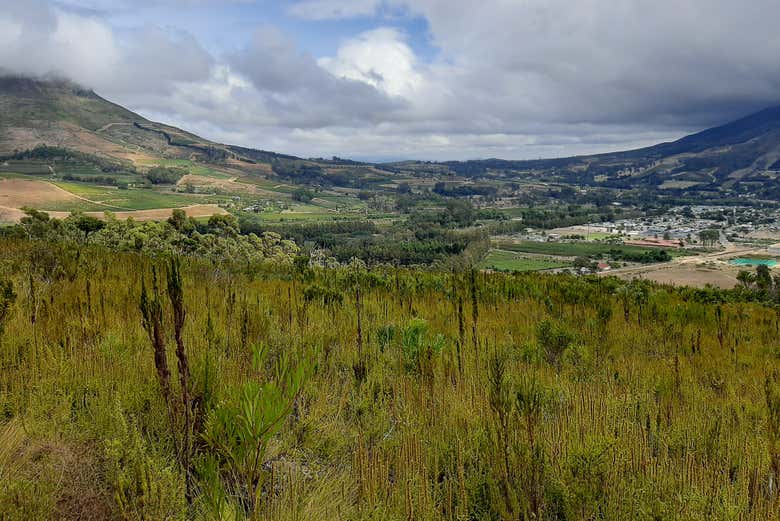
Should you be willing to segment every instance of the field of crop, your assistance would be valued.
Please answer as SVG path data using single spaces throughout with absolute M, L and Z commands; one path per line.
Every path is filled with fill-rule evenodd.
M 13 173 L 33 175 L 51 175 L 51 170 L 44 164 L 39 161 L 20 161 L 9 161 L 4 163 L 0 163 L 0 172 L 5 173 Z
M 497 245 L 500 249 L 517 252 L 570 257 L 590 257 L 600 255 L 606 255 L 611 251 L 617 251 L 628 253 L 641 254 L 647 252 L 657 251 L 657 248 L 651 248 L 635 246 L 617 245 L 595 242 L 545 242 L 523 241 L 519 242 L 501 241 Z M 669 249 L 667 253 L 672 256 L 678 256 L 690 254 L 690 252 Z
M 543 257 L 530 257 L 512 252 L 499 250 L 490 250 L 485 258 L 480 264 L 480 268 L 511 272 L 516 271 L 538 271 L 559 268 L 570 267 L 571 263 L 563 260 Z
M 318 205 L 310 204 L 296 203 L 283 210 L 274 210 L 266 211 L 261 213 L 262 219 L 273 222 L 294 221 L 307 221 L 330 220 L 345 217 L 338 213 Z
M 780 316 L 773 307 L 740 301 L 735 293 L 668 289 L 645 283 L 557 275 L 345 269 L 321 270 L 279 256 L 274 263 L 250 265 L 185 258 L 182 264 L 132 253 L 113 253 L 83 244 L 60 245 L 2 239 L 0 249 L 0 519 L 31 521 L 57 519 L 332 521 L 575 520 L 777 520 L 780 516 L 780 374 Z
M 215 202 L 226 197 L 206 196 L 165 192 L 152 188 L 137 188 L 121 189 L 110 187 L 102 187 L 84 183 L 56 182 L 57 186 L 79 196 L 103 205 L 103 209 L 114 210 L 148 210 L 162 208 L 172 208 L 194 204 Z M 71 211 L 73 208 L 64 208 L 60 206 L 54 205 L 45 209 L 56 211 Z M 87 211 L 87 208 L 75 208 L 77 210 Z
M 70 192 L 45 181 L 36 180 L 27 176 L 10 176 L 0 178 L 0 205 L 9 208 L 21 208 L 26 206 L 40 208 L 44 208 L 49 206 L 56 207 L 71 205 L 88 204 L 79 199 Z

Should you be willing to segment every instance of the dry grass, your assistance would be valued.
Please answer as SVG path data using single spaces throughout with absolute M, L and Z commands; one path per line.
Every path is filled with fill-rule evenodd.
M 77 203 L 80 199 L 76 196 L 50 183 L 44 181 L 11 178 L 7 179 L 0 179 L 0 206 L 17 209 L 26 206 L 44 207 L 49 203 L 56 203 L 72 201 Z
M 765 389 L 768 371 L 777 366 L 779 318 L 774 309 L 751 303 L 706 304 L 670 289 L 630 284 L 626 297 L 614 280 L 475 274 L 473 289 L 464 274 L 388 270 L 363 275 L 345 270 L 294 273 L 272 266 L 228 266 L 190 260 L 184 268 L 186 322 L 183 339 L 190 357 L 195 392 L 207 406 L 232 400 L 241 384 L 273 378 L 273 366 L 253 370 L 251 345 L 265 345 L 270 360 L 313 358 L 314 368 L 283 429 L 269 449 L 260 520 L 429 521 L 546 519 L 591 520 L 777 520 L 780 501 L 771 462 L 776 457 Z M 3 277 L 12 278 L 20 296 L 6 329 L 0 363 L 4 369 L 0 407 L 33 427 L 23 461 L 44 460 L 38 493 L 51 512 L 98 512 L 103 491 L 91 498 L 62 488 L 77 474 L 61 474 L 64 462 L 86 476 L 75 488 L 115 492 L 128 519 L 184 519 L 182 475 L 174 467 L 165 406 L 160 400 L 153 358 L 138 312 L 141 276 L 150 281 L 150 258 L 85 249 L 73 277 L 51 280 L 28 264 L 48 257 L 41 246 L 6 241 L 1 245 Z M 192 516 L 202 521 L 221 518 L 202 501 L 209 489 L 202 483 Z M 354 277 L 361 276 L 361 337 L 359 341 Z M 495 385 L 493 359 L 505 362 L 506 378 Z M 83 510 L 62 498 L 87 497 Z M 51 251 L 55 259 L 74 259 L 65 252 Z M 29 320 L 36 301 L 39 305 L 36 321 Z M 38 283 L 32 299 L 30 272 Z M 0 503 L 0 518 L 10 510 Z M 329 301 L 315 295 L 338 295 Z
M 648 280 L 664 284 L 670 284 L 678 286 L 689 286 L 701 288 L 710 285 L 724 289 L 733 289 L 738 283 L 736 276 L 739 271 L 721 262 L 716 265 L 679 264 L 671 266 L 667 266 L 657 269 L 650 269 L 644 270 L 640 273 L 632 273 L 620 276 L 629 280 L 637 278 Z

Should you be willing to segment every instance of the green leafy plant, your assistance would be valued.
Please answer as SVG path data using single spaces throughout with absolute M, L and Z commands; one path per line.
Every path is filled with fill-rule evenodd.
M 202 470 L 209 484 L 206 491 L 210 493 L 209 503 L 223 513 L 230 503 L 252 519 L 257 518 L 262 502 L 262 493 L 269 472 L 265 467 L 269 442 L 277 434 L 292 411 L 295 400 L 305 381 L 307 370 L 306 363 L 292 364 L 286 355 L 280 355 L 276 362 L 272 377 L 263 382 L 252 379 L 230 390 L 225 401 L 211 412 L 207 419 L 203 438 L 211 454 L 203 464 Z M 268 351 L 258 344 L 253 349 L 253 359 L 256 376 L 260 376 Z
M 434 336 L 430 335 L 428 323 L 422 319 L 412 319 L 409 323 L 403 330 L 401 336 L 401 342 L 404 358 L 404 363 L 407 370 L 411 372 L 423 372 L 425 359 L 441 352 L 445 345 L 445 339 L 443 335 L 439 334 Z

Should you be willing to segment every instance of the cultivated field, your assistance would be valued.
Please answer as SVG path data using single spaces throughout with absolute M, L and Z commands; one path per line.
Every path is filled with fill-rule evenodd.
M 131 217 L 141 221 L 164 219 L 170 216 L 173 208 L 181 207 L 191 217 L 206 217 L 227 212 L 215 204 L 204 201 L 203 197 L 161 193 L 150 190 L 124 190 L 74 183 L 63 183 L 55 184 L 43 181 L 17 178 L 0 179 L 0 222 L 17 222 L 25 215 L 20 209 L 27 206 L 49 212 L 53 217 L 65 218 L 73 211 L 82 211 L 101 218 L 105 211 L 111 211 L 120 219 Z
M 657 251 L 658 248 L 591 242 L 545 242 L 523 241 L 515 242 L 501 241 L 497 243 L 500 249 L 517 252 L 568 257 L 587 256 L 606 255 L 613 251 L 627 254 L 640 254 Z M 666 250 L 670 256 L 689 254 L 684 251 L 674 250 Z
M 528 271 L 539 271 L 560 268 L 570 267 L 571 263 L 567 261 L 550 257 L 521 255 L 513 252 L 498 250 L 490 250 L 486 257 L 480 265 L 480 268 L 501 271 L 519 272 Z
M 160 208 L 158 209 L 130 211 L 112 212 L 117 219 L 123 220 L 131 217 L 137 221 L 156 221 L 166 219 L 172 215 L 173 208 Z M 209 217 L 213 215 L 223 215 L 228 213 L 225 209 L 213 204 L 197 204 L 180 208 L 190 217 L 197 218 Z M 52 217 L 61 218 L 67 218 L 70 212 L 48 212 Z M 101 218 L 105 217 L 105 212 L 85 212 L 86 214 Z
M 649 267 L 639 270 L 626 273 L 611 273 L 627 280 L 636 279 L 643 279 L 665 284 L 680 286 L 684 285 L 702 288 L 709 285 L 724 289 L 734 288 L 738 284 L 737 275 L 739 270 L 724 263 L 702 263 L 698 264 L 687 263 L 667 265 L 656 267 Z
M 47 205 L 65 202 L 79 202 L 79 197 L 65 190 L 50 183 L 42 181 L 12 178 L 0 179 L 0 205 L 9 208 L 19 208 L 27 206 L 33 206 L 41 208 Z
M 20 210 L 15 208 L 11 208 L 0 206 L 0 223 L 11 223 L 18 222 L 25 214 Z
M 737 276 L 741 270 L 753 271 L 751 267 L 741 267 L 728 264 L 730 259 L 740 257 L 758 257 L 763 250 L 739 249 L 730 250 L 693 257 L 676 258 L 672 262 L 614 270 L 606 274 L 617 276 L 626 280 L 639 279 L 644 279 L 660 283 L 681 286 L 705 287 L 709 285 L 724 289 L 734 288 L 738 283 Z M 780 270 L 772 269 L 773 274 L 780 274 Z

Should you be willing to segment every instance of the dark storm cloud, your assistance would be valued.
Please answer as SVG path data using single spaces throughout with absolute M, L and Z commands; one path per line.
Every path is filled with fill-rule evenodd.
M 775 66 L 780 44 L 776 28 L 780 3 L 768 0 L 741 2 L 718 0 L 689 0 L 685 2 L 666 0 L 585 0 L 574 2 L 559 0 L 530 0 L 522 2 L 483 2 L 478 9 L 469 9 L 473 4 L 464 0 L 417 0 L 407 6 L 428 19 L 434 41 L 442 50 L 444 58 L 458 70 L 458 100 L 469 100 L 476 112 L 505 116 L 500 119 L 530 118 L 535 121 L 632 123 L 643 122 L 664 125 L 692 125 L 712 123 L 780 100 L 780 67 Z

